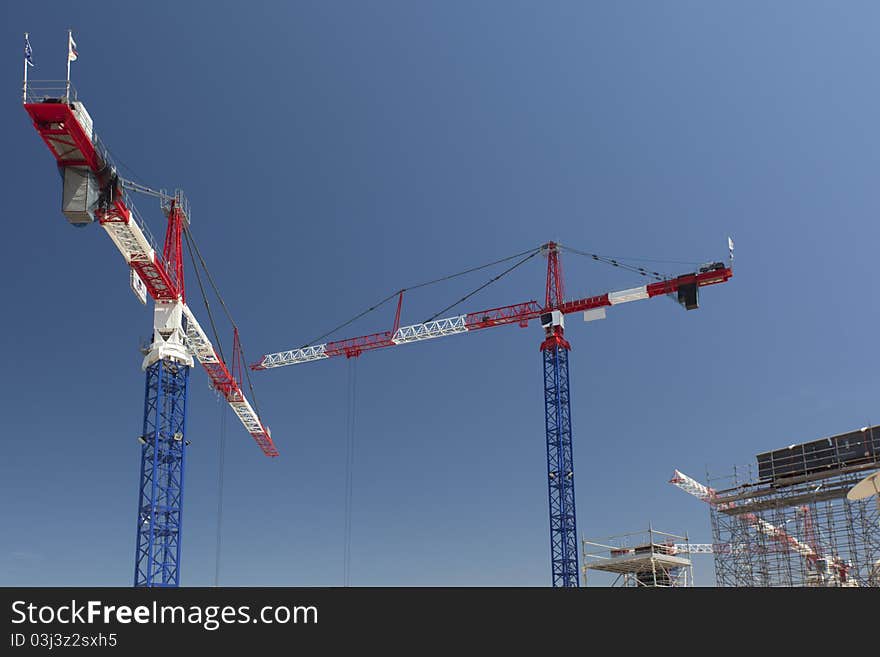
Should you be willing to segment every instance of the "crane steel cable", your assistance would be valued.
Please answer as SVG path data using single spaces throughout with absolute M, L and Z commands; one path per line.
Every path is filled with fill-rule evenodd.
M 220 565 L 221 549 L 224 478 L 225 461 L 227 404 L 221 402 L 220 407 L 220 432 L 218 464 L 218 496 L 217 519 L 217 529 L 215 555 L 215 564 L 214 587 L 219 587 Z
M 344 586 L 349 588 L 351 576 L 351 552 L 353 481 L 354 447 L 355 430 L 356 370 L 357 358 L 349 359 L 348 376 L 346 428 L 345 505 L 344 544 Z
M 403 292 L 410 291 L 445 281 L 497 265 L 514 259 L 530 253 L 533 255 L 540 251 L 540 247 L 531 249 L 482 265 L 475 267 L 453 274 L 441 277 L 433 280 L 402 288 L 390 294 L 372 306 L 320 336 L 313 339 L 302 346 L 302 348 L 315 344 L 330 336 L 380 307 Z
M 188 245 L 192 245 L 213 290 L 226 315 L 228 320 L 234 329 L 238 328 L 220 292 L 194 239 L 186 222 L 182 222 Z M 258 416 L 260 415 L 259 406 L 253 384 L 249 372 L 249 368 L 243 368 L 253 402 L 253 406 Z M 242 361 L 246 362 L 244 355 L 245 351 L 240 339 L 240 332 L 238 346 L 242 357 Z M 205 294 L 200 281 L 200 287 L 202 290 L 203 298 Z M 193 261 L 195 271 L 199 269 Z M 219 338 L 218 340 L 218 350 L 220 347 Z M 213 318 L 211 318 L 212 324 L 213 327 Z M 221 350 L 221 358 L 223 357 Z
M 638 257 L 624 256 L 598 255 L 599 258 L 614 259 L 621 261 L 644 262 L 693 266 L 700 264 L 698 261 L 686 261 L 663 259 Z M 579 251 L 561 243 L 559 248 L 567 249 L 575 253 Z M 591 256 L 595 254 L 588 253 L 586 254 Z M 581 252 L 583 255 L 585 252 Z
M 198 266 L 193 255 L 193 248 L 191 242 L 191 238 L 187 230 L 184 234 L 187 247 L 202 297 L 209 319 L 219 355 L 224 362 L 226 361 L 222 351 L 222 346 L 207 296 L 199 273 Z
M 560 248 L 575 254 L 591 258 L 596 261 L 601 262 L 633 272 L 646 277 L 650 277 L 660 281 L 671 277 L 670 275 L 655 271 L 651 271 L 642 267 L 628 264 L 619 259 L 586 252 L 560 244 Z M 683 263 L 687 265 L 693 263 Z
M 140 178 L 135 171 L 120 158 L 118 157 L 116 153 L 109 148 L 102 140 L 98 140 L 104 149 L 110 157 L 112 161 L 110 164 L 118 163 L 121 167 L 125 169 L 136 179 Z
M 234 320 L 213 278 L 199 249 L 197 244 L 192 236 L 188 225 L 184 221 L 183 225 L 184 231 L 189 237 L 208 280 L 230 323 L 235 328 L 237 328 Z
M 465 296 L 436 313 L 422 323 L 425 323 L 432 321 L 442 314 L 458 305 L 498 280 L 518 267 L 539 253 L 542 250 L 539 248 L 534 250 L 527 256 L 518 262 Z

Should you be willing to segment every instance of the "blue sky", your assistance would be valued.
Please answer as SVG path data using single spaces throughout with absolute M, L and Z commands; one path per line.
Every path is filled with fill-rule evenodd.
M 151 314 L 131 297 L 123 260 L 100 228 L 74 229 L 61 216 L 59 175 L 18 102 L 23 32 L 30 31 L 38 80 L 63 78 L 67 27 L 73 27 L 80 52 L 72 77 L 101 137 L 140 183 L 185 190 L 193 207 L 192 229 L 242 332 L 248 356 L 299 346 L 396 289 L 512 254 L 551 240 L 601 254 L 692 262 L 724 258 L 728 233 L 737 240 L 736 272 L 731 283 L 704 290 L 701 310 L 689 313 L 665 299 L 614 308 L 603 323 L 568 318 L 579 534 L 596 537 L 654 527 L 711 541 L 707 509 L 666 483 L 675 466 L 703 480 L 706 469 L 723 474 L 762 451 L 878 422 L 872 347 L 879 317 L 874 285 L 878 200 L 877 6 L 873 3 L 535 2 L 118 3 L 112 12 L 94 5 L 5 3 L 3 17 L 6 224 L 0 264 L 5 282 L 0 479 L 0 585 L 130 585 L 133 567 L 139 431 L 144 396 L 137 339 L 150 333 Z M 497 329 L 369 354 L 359 358 L 350 581 L 355 585 L 548 585 L 549 557 L 539 327 Z M 257 396 L 282 456 L 269 461 L 229 417 L 221 584 L 340 586 L 343 574 L 347 361 L 330 361 L 256 374 Z M 213 584 L 220 406 L 199 369 L 191 383 L 182 584 Z M 464 312 L 542 298 L 544 263 L 537 258 L 465 303 Z M 565 254 L 566 286 L 572 297 L 638 285 L 639 278 Z M 485 272 L 406 297 L 403 323 L 418 322 L 489 278 Z M 391 305 L 342 332 L 341 337 L 387 329 L 394 318 Z M 137 204 L 159 235 L 162 214 L 150 198 Z M 711 562 L 697 556 L 697 582 L 712 583 Z M 190 269 L 189 303 L 205 318 Z M 676 274 L 688 266 L 667 264 L 660 271 Z

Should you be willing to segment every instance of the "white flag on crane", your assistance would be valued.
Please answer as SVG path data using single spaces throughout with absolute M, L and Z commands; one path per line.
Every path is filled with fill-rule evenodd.
M 29 33 L 24 33 L 25 46 L 24 51 L 26 64 L 30 66 L 35 66 L 32 60 L 32 50 L 31 45 L 29 41 Z
M 76 61 L 78 56 L 76 48 L 76 44 L 72 36 L 72 32 L 69 32 L 69 40 L 68 61 Z

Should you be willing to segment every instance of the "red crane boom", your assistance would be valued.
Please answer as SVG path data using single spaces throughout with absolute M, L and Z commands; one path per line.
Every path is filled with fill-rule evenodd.
M 526 327 L 530 321 L 554 310 L 564 314 L 595 311 L 623 303 L 677 293 L 679 301 L 688 309 L 696 308 L 698 288 L 725 282 L 732 277 L 732 267 L 721 263 L 713 263 L 700 271 L 637 287 L 561 303 L 555 308 L 543 306 L 534 300 L 402 327 L 395 326 L 392 330 L 264 355 L 260 361 L 251 365 L 252 370 L 261 370 L 314 361 L 338 356 L 355 357 L 366 351 L 396 346 L 413 342 L 482 329 L 513 324 Z M 562 295 L 561 276 L 554 292 Z M 597 314 L 584 319 L 598 319 L 605 315 Z

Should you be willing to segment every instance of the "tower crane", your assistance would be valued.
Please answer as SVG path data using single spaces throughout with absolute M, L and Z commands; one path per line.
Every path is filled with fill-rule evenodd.
M 404 291 L 399 292 L 396 314 L 391 330 L 353 338 L 311 345 L 264 355 L 261 360 L 250 367 L 256 371 L 344 356 L 350 359 L 368 351 L 484 329 L 514 324 L 525 327 L 533 320 L 539 320 L 544 332 L 540 348 L 543 361 L 544 403 L 549 504 L 552 587 L 578 587 L 578 556 L 571 421 L 568 353 L 571 347 L 564 334 L 565 315 L 583 311 L 585 321 L 604 319 L 606 308 L 634 301 L 672 295 L 689 311 L 698 307 L 698 290 L 703 287 L 725 282 L 731 278 L 733 242 L 729 240 L 730 258 L 729 263 L 715 262 L 701 267 L 697 271 L 632 288 L 574 300 L 566 300 L 560 254 L 564 246 L 552 241 L 531 250 L 515 267 L 541 252 L 548 260 L 544 299 L 541 304 L 534 300 L 440 319 L 434 317 L 422 323 L 404 326 L 399 325 Z M 634 268 L 644 275 L 651 274 L 642 268 Z M 599 260 L 603 258 L 568 249 Z M 610 264 L 621 265 L 612 259 Z
M 242 390 L 243 353 L 235 328 L 231 368 L 217 350 L 186 303 L 182 249 L 182 236 L 192 243 L 189 233 L 189 206 L 183 193 L 167 194 L 121 179 L 107 149 L 94 131 L 92 120 L 69 81 L 63 82 L 24 81 L 23 104 L 36 130 L 56 160 L 63 180 L 62 211 L 72 225 L 82 227 L 96 222 L 104 229 L 130 269 L 130 282 L 133 290 L 144 305 L 148 294 L 154 302 L 152 338 L 142 362 L 146 377 L 143 423 L 140 436 L 141 458 L 137 516 L 134 586 L 173 587 L 180 583 L 181 528 L 185 471 L 187 400 L 190 369 L 196 359 L 202 364 L 215 391 L 224 398 L 265 455 L 272 457 L 279 455 L 269 430 Z M 158 198 L 168 221 L 163 250 L 159 252 L 127 192 L 147 193 Z
M 746 523 L 757 531 L 767 536 L 785 550 L 793 551 L 805 559 L 810 568 L 812 579 L 815 583 L 825 583 L 825 580 L 836 583 L 847 583 L 849 565 L 837 556 L 826 557 L 821 552 L 813 534 L 810 516 L 805 518 L 809 540 L 805 542 L 778 526 L 768 522 L 752 512 L 745 512 L 737 515 Z M 669 482 L 683 491 L 720 510 L 730 509 L 736 506 L 736 502 L 726 502 L 718 498 L 716 491 L 676 469 Z M 809 513 L 809 507 L 798 507 L 798 513 Z M 833 570 L 830 579 L 825 571 L 829 565 Z M 742 548 L 749 549 L 749 545 Z M 751 500 L 745 500 L 746 504 Z

